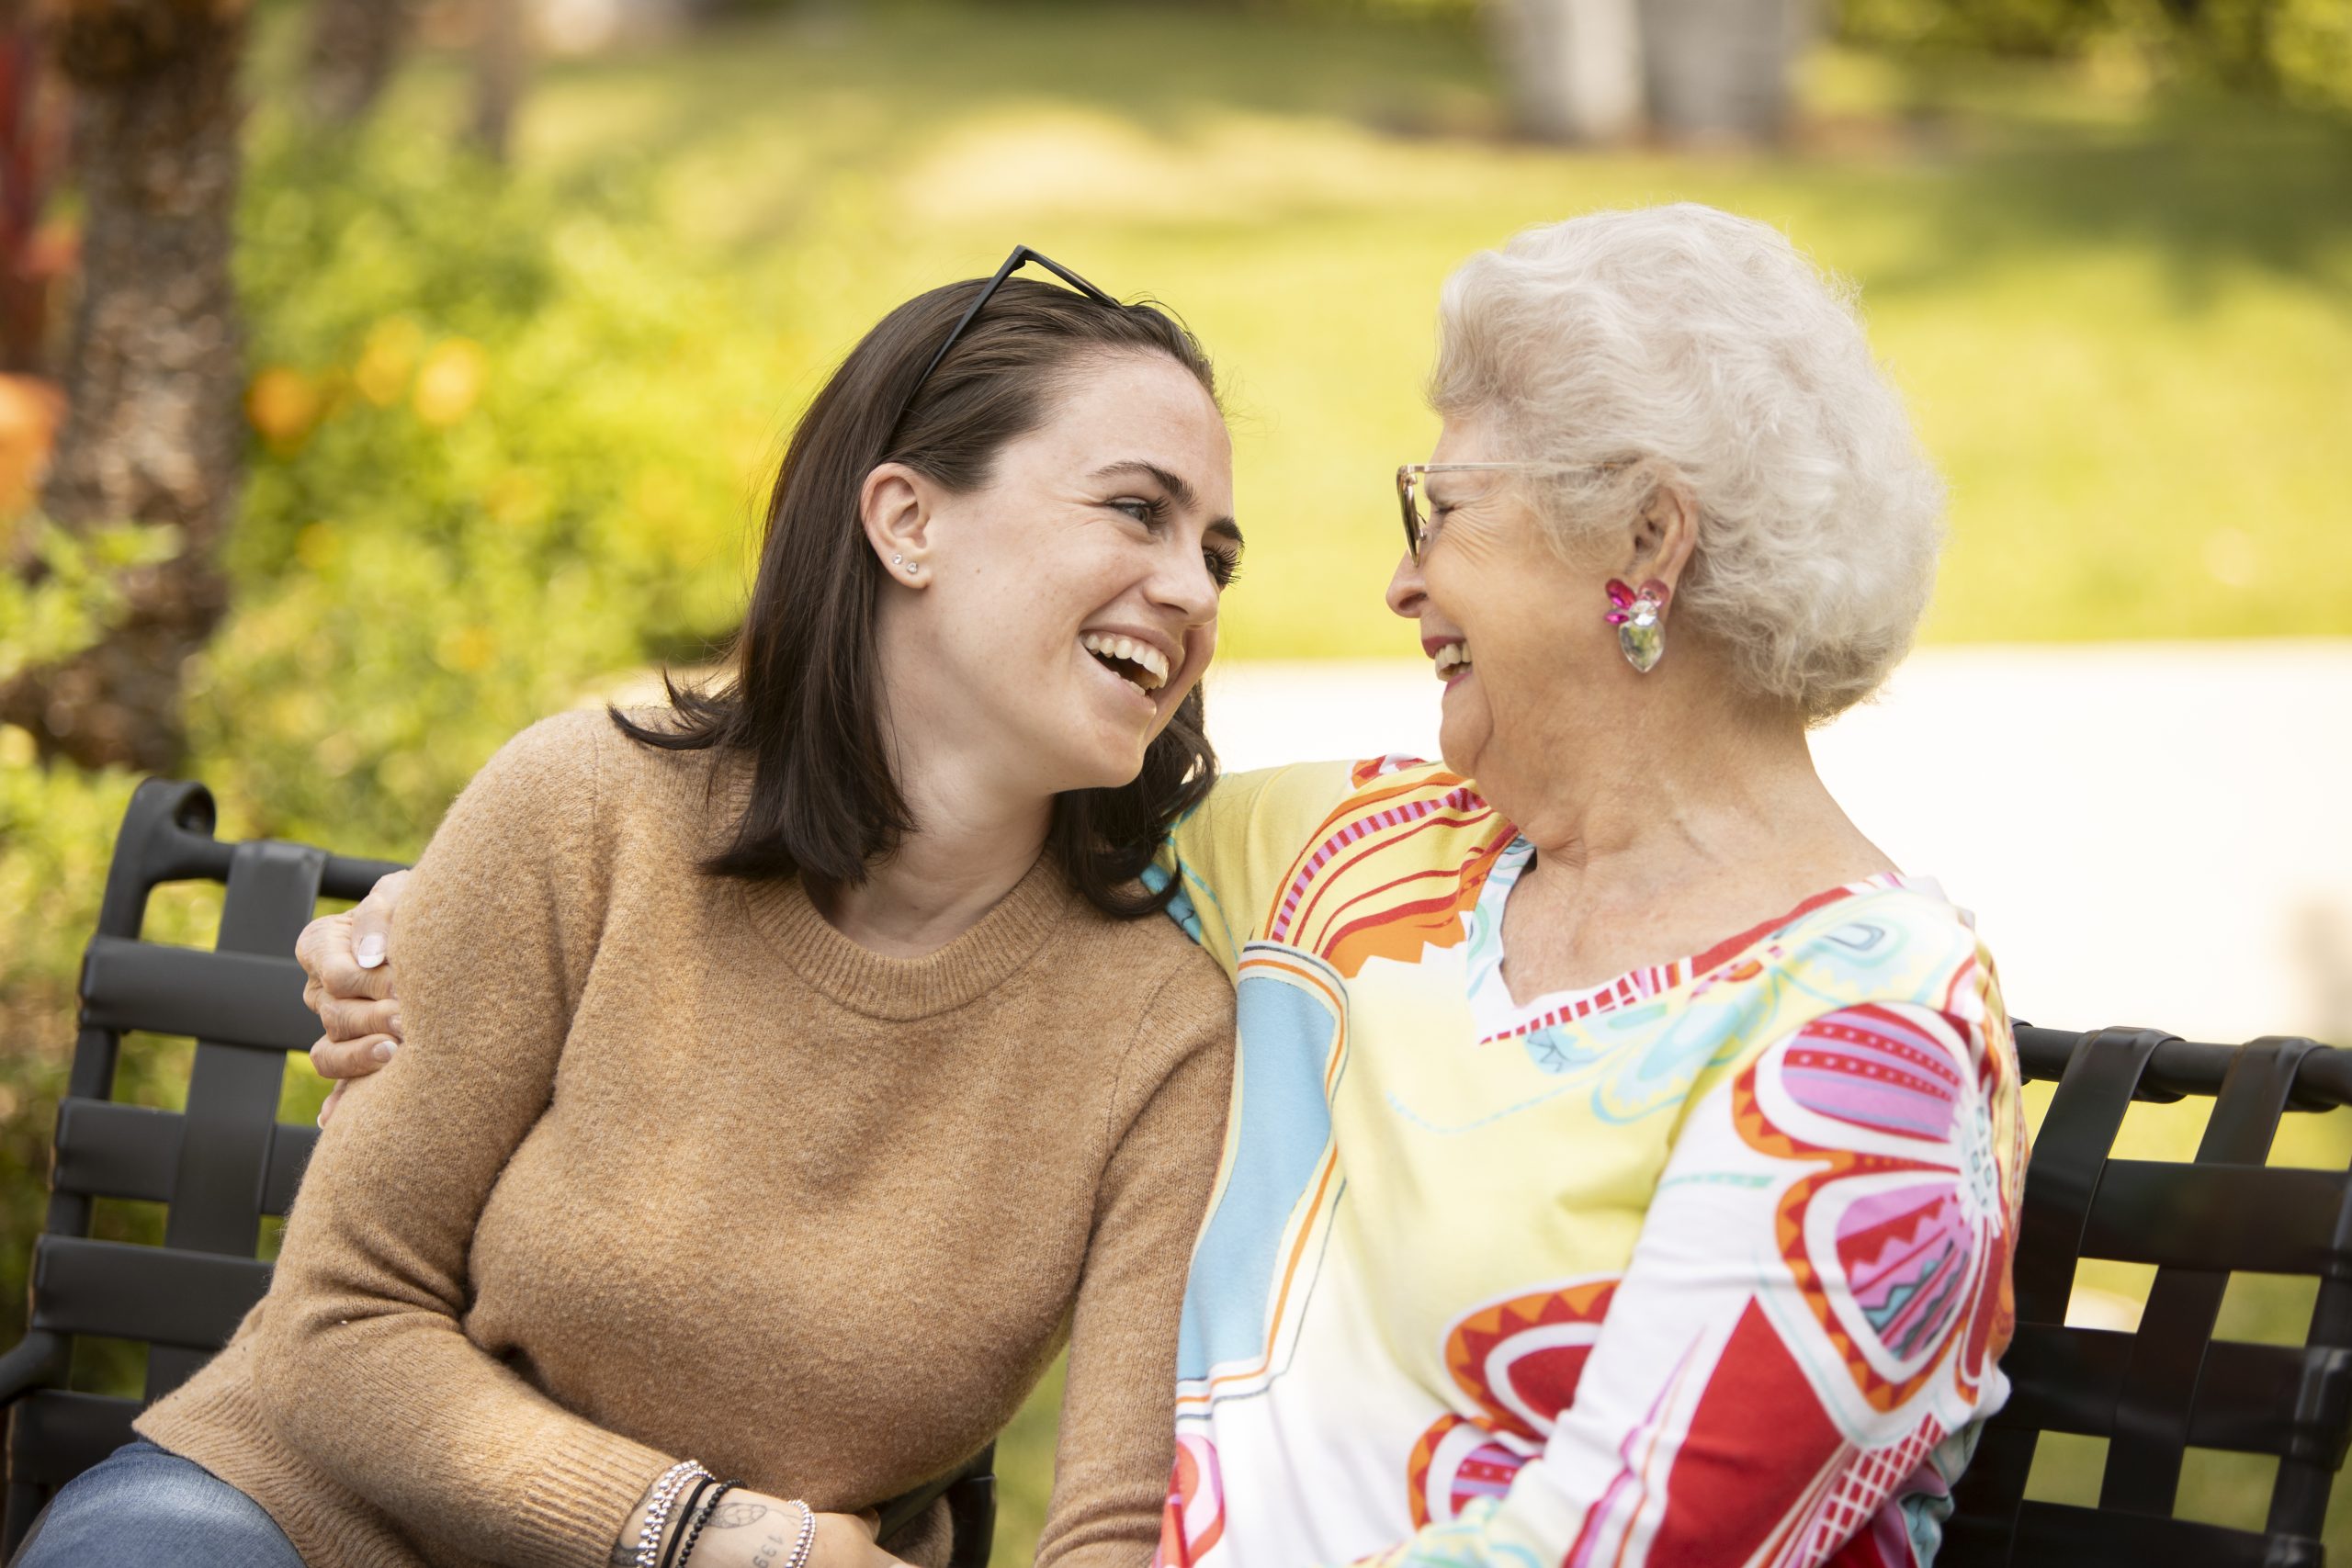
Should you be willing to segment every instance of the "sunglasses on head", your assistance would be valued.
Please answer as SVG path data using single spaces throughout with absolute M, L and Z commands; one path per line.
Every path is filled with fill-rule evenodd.
M 1018 245 L 986 283 L 940 345 L 909 391 L 899 417 L 902 422 L 923 386 L 992 296 L 1016 270 L 1034 262 L 1082 295 L 1115 308 L 1123 308 L 1120 301 L 1075 273 L 1025 245 Z

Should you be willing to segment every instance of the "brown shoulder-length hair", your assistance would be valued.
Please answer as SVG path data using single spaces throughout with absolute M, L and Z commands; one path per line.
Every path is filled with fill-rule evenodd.
M 792 435 L 770 497 L 757 576 L 726 681 L 707 693 L 666 681 L 673 712 L 649 725 L 611 709 L 612 721 L 632 739 L 655 748 L 736 752 L 748 760 L 752 783 L 729 844 L 703 863 L 708 874 L 751 880 L 798 875 L 820 884 L 856 885 L 916 827 L 892 768 L 884 723 L 888 696 L 878 670 L 874 621 L 884 573 L 860 522 L 860 490 L 874 467 L 897 461 L 958 492 L 985 486 L 1000 449 L 1044 423 L 1075 361 L 1103 352 L 1162 353 L 1186 367 L 1215 398 L 1215 375 L 1204 350 L 1185 327 L 1150 306 L 1114 306 L 1039 281 L 1006 280 L 919 389 L 915 381 L 982 284 L 974 279 L 933 289 L 895 309 L 864 337 L 819 392 Z M 1139 776 L 1120 788 L 1071 791 L 1056 796 L 1048 840 L 1074 886 L 1100 909 L 1125 919 L 1164 908 L 1173 884 L 1153 896 L 1136 884 L 1170 826 L 1208 791 L 1216 770 L 1197 686 L 1148 750 Z

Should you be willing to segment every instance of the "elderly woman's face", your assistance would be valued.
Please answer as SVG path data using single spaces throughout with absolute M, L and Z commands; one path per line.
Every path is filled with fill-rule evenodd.
M 1614 654 L 1613 635 L 1604 621 L 1603 570 L 1584 570 L 1548 542 L 1524 473 L 1488 471 L 1429 473 L 1423 494 L 1430 530 L 1418 563 L 1408 555 L 1401 560 L 1386 593 L 1393 613 L 1418 622 L 1422 648 L 1445 686 L 1440 744 L 1449 768 L 1490 784 L 1510 778 L 1517 766 L 1540 770 L 1578 740 L 1563 689 Z M 1505 461 L 1510 457 L 1482 421 L 1449 421 L 1430 461 L 1434 465 Z

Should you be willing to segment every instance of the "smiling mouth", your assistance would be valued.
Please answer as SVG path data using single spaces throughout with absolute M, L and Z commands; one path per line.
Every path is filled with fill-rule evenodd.
M 1170 674 L 1167 659 L 1159 649 L 1127 637 L 1090 632 L 1081 636 L 1080 644 L 1092 658 L 1148 694 L 1159 691 L 1166 684 Z

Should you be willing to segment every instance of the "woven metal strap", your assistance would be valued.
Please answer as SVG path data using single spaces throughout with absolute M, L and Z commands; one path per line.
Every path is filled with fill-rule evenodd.
M 2054 1092 L 2029 1162 L 2014 1272 L 2019 1324 L 2063 1325 L 2098 1178 L 2152 1054 L 2169 1036 L 2156 1030 L 2108 1029 L 2082 1037 Z M 2007 1563 L 2009 1556 L 2040 1434 L 2034 1428 L 1996 1419 L 1982 1432 L 1978 1447 L 1954 1494 L 1962 1527 L 1951 1542 L 1954 1562 Z
M 2174 1507 L 2200 1381 L 2230 1270 L 2174 1266 L 2159 1269 L 2144 1307 L 2116 1408 L 2098 1506 L 2103 1509 L 2169 1517 Z M 2196 1157 L 2197 1166 L 2261 1166 L 2266 1160 L 2302 1058 L 2312 1047 L 2311 1041 L 2263 1039 L 2242 1047 L 2228 1069 Z M 2264 1225 L 2262 1213 L 2247 1213 L 2242 1223 L 2251 1230 Z

